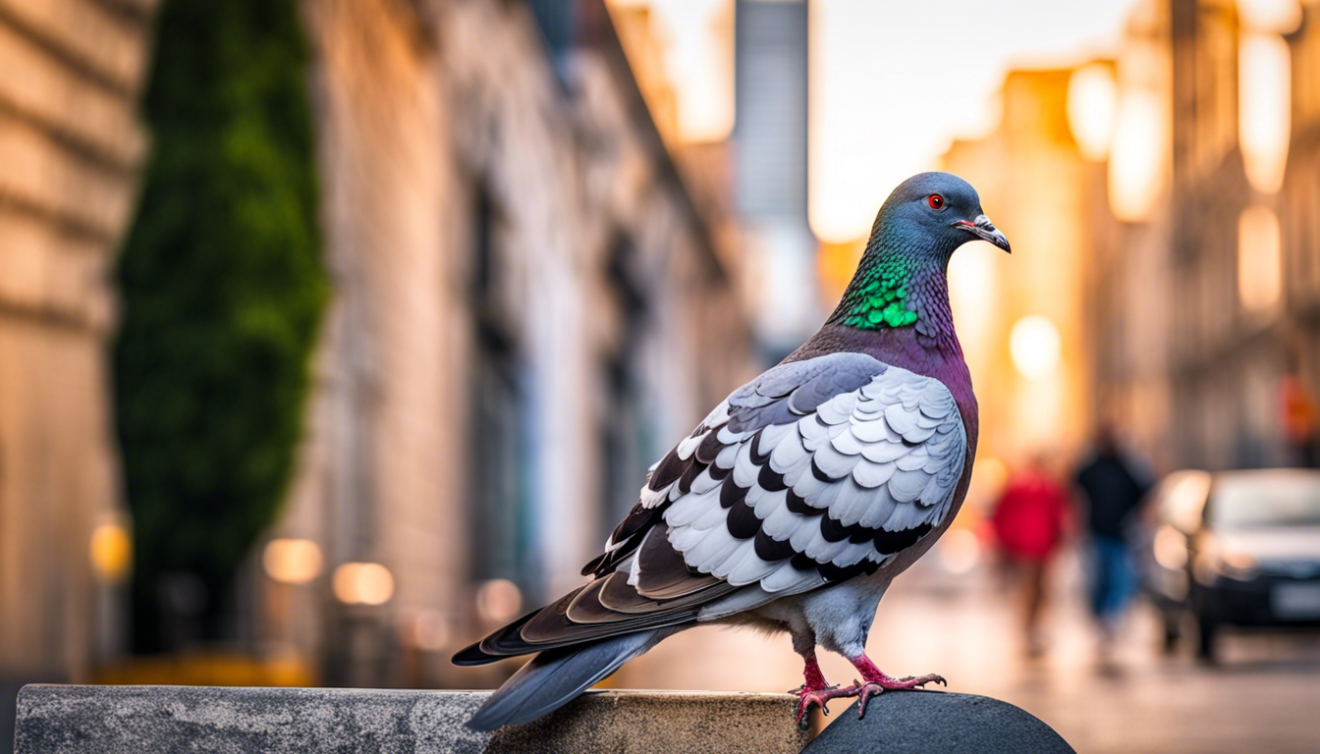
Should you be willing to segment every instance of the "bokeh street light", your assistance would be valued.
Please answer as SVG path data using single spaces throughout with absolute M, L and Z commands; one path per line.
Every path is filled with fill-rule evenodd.
M 316 578 L 321 572 L 323 559 L 319 546 L 314 542 L 304 539 L 278 538 L 270 541 L 263 550 L 263 566 L 268 576 L 276 582 L 293 585 L 305 584 Z
M 1282 295 L 1283 281 L 1281 235 L 1278 217 L 1272 209 L 1264 206 L 1250 206 L 1240 214 L 1238 226 L 1238 290 L 1241 303 L 1244 309 L 1254 312 L 1268 311 L 1278 304 Z
M 132 559 L 132 545 L 130 536 L 125 526 L 117 521 L 100 523 L 94 529 L 89 540 L 89 558 L 94 572 L 101 581 L 108 583 L 120 582 L 130 570 Z
M 486 620 L 497 623 L 509 620 L 517 616 L 522 606 L 522 595 L 516 584 L 506 579 L 493 579 L 482 584 L 477 592 L 476 603 L 479 614 Z
M 393 595 L 395 586 L 392 574 L 386 567 L 378 563 L 364 562 L 349 562 L 341 565 L 335 570 L 332 580 L 332 589 L 337 599 L 344 604 L 378 606 L 387 603 Z
M 1022 376 L 1029 380 L 1039 379 L 1052 373 L 1060 362 L 1061 344 L 1059 331 L 1052 321 L 1042 316 L 1032 315 L 1019 319 L 1013 326 L 1010 336 L 1010 352 L 1014 365 Z
M 1253 188 L 1262 193 L 1277 193 L 1282 186 L 1286 168 L 1290 134 L 1291 86 L 1290 82 L 1291 64 L 1288 45 L 1280 35 L 1269 33 L 1246 33 L 1242 36 L 1239 52 L 1239 130 L 1244 170 Z
M 1103 63 L 1094 63 L 1080 68 L 1073 72 L 1069 80 L 1067 98 L 1067 112 L 1069 126 L 1083 157 L 1091 161 L 1101 161 L 1108 155 L 1117 117 L 1117 89 L 1111 66 Z

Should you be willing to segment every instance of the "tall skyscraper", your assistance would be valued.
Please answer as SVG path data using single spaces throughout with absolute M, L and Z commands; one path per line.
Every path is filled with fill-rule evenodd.
M 737 207 L 747 231 L 749 258 L 747 267 L 760 342 L 768 357 L 782 356 L 820 325 L 820 306 L 815 276 L 816 241 L 809 228 L 807 218 L 808 159 L 808 30 L 809 8 L 807 0 L 737 0 L 735 30 L 735 179 Z

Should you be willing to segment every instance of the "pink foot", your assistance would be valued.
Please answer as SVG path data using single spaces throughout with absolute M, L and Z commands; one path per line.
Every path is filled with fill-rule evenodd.
M 830 686 L 814 689 L 804 686 L 790 692 L 799 695 L 796 716 L 796 721 L 800 728 L 805 729 L 807 725 L 807 716 L 812 706 L 819 707 L 823 715 L 829 715 L 827 706 L 828 701 L 835 698 L 857 696 L 851 689 L 841 689 L 836 686 Z
M 898 679 L 893 678 L 880 674 L 878 678 L 864 683 L 855 680 L 856 685 L 845 690 L 853 693 L 849 694 L 858 697 L 858 715 L 859 719 L 863 718 L 868 700 L 887 691 L 911 690 L 923 687 L 927 683 L 936 683 L 947 686 L 947 682 L 942 676 L 931 674 L 915 677 L 910 676 Z

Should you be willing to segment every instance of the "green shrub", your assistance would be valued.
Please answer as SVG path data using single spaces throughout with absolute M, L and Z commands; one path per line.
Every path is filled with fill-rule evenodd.
M 178 573 L 206 587 L 200 639 L 223 638 L 222 615 L 236 568 L 261 531 L 273 521 L 288 487 L 310 379 L 310 358 L 328 291 L 317 228 L 318 195 L 307 74 L 308 53 L 294 0 L 166 0 L 159 12 L 154 62 L 144 100 L 144 114 L 152 139 L 140 202 L 118 266 L 123 318 L 114 353 L 114 392 L 127 495 L 134 522 L 134 645 L 140 652 L 164 649 L 160 576 Z

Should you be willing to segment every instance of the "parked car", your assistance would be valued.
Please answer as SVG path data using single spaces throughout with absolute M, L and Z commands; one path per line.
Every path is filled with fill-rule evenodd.
M 1171 650 L 1179 639 L 1183 616 L 1190 611 L 1198 627 L 1198 655 L 1210 660 L 1220 628 L 1320 627 L 1320 470 L 1272 469 L 1227 472 L 1179 471 L 1164 478 L 1153 493 L 1152 511 L 1154 527 L 1145 556 L 1144 583 L 1164 615 L 1166 646 Z

